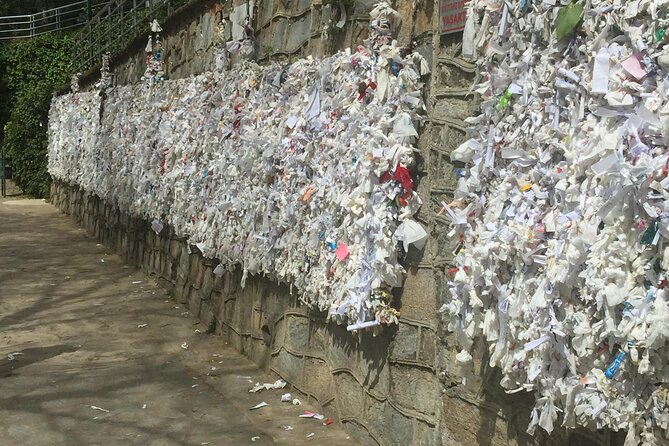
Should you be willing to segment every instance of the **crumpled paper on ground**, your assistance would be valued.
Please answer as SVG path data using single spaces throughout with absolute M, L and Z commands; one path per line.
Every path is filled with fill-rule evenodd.
M 473 88 L 482 95 L 482 115 L 468 119 L 472 138 L 453 152 L 452 159 L 464 163 L 453 203 L 444 203 L 444 210 L 453 223 L 452 237 L 458 246 L 454 273 L 449 285 L 451 298 L 441 310 L 459 345 L 458 362 L 465 375 L 471 369 L 473 340 L 481 336 L 487 344 L 491 364 L 502 369 L 501 386 L 509 392 L 532 391 L 537 397 L 529 428 L 532 433 L 537 425 L 550 432 L 556 424 L 628 430 L 626 446 L 663 444 L 669 422 L 667 402 L 669 374 L 669 317 L 666 273 L 669 268 L 669 154 L 667 148 L 669 129 L 669 49 L 665 35 L 669 2 L 648 0 L 618 1 L 593 0 L 568 6 L 566 2 L 505 2 L 498 0 L 473 0 L 470 5 L 463 46 L 480 67 L 481 83 Z M 557 40 L 556 28 L 566 37 Z
M 272 383 L 262 383 L 257 382 L 250 390 L 249 388 L 249 393 L 255 393 L 264 390 L 276 389 L 280 389 L 284 388 L 287 384 L 285 380 L 279 379 Z
M 373 27 L 368 44 L 319 60 L 308 58 L 286 65 L 261 66 L 246 61 L 227 71 L 212 71 L 191 78 L 118 87 L 107 90 L 104 105 L 96 91 L 61 96 L 53 100 L 50 116 L 49 171 L 53 177 L 79 185 L 123 210 L 148 221 L 165 222 L 209 258 L 221 259 L 220 269 L 242 265 L 244 282 L 249 274 L 261 274 L 292 285 L 304 302 L 329 312 L 329 317 L 341 323 L 396 322 L 398 313 L 390 304 L 390 288 L 402 285 L 404 270 L 398 260 L 398 245 L 413 243 L 422 246 L 427 235 L 411 217 L 421 206 L 410 171 L 413 162 L 416 132 L 423 109 L 421 75 L 426 73 L 426 62 L 418 53 L 406 53 L 385 35 L 390 21 L 383 18 L 393 10 L 374 10 L 380 31 Z

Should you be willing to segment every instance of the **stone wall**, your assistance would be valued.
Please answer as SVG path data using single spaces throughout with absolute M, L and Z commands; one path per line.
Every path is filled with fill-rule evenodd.
M 260 63 L 283 62 L 311 56 L 318 57 L 360 44 L 368 36 L 369 14 L 376 0 L 339 1 L 325 0 L 303 0 L 286 2 L 282 0 L 256 0 L 253 23 L 256 32 L 255 59 Z M 244 4 L 246 0 L 194 0 L 166 19 L 162 24 L 163 59 L 166 76 L 171 79 L 182 78 L 198 74 L 211 69 L 214 57 L 216 24 L 223 18 L 228 23 L 224 30 L 224 39 L 231 39 L 230 16 L 235 6 Z M 412 44 L 428 61 L 432 60 L 432 24 L 435 7 L 432 1 L 422 0 L 420 8 L 413 8 L 414 0 L 402 0 L 396 5 L 404 19 L 398 30 L 398 41 L 404 45 Z M 115 84 L 120 85 L 139 82 L 146 68 L 144 48 L 148 34 L 148 28 L 145 36 L 140 36 L 122 53 L 112 58 L 111 67 Z M 340 17 L 339 4 L 346 5 L 346 23 L 341 29 L 334 24 Z M 93 85 L 97 79 L 95 72 L 80 81 L 82 87 Z
M 184 239 L 177 238 L 168 226 L 158 235 L 151 230 L 149 222 L 121 213 L 116 207 L 77 187 L 53 181 L 50 201 L 107 246 L 123 256 L 126 261 L 154 277 L 174 298 L 187 305 L 192 315 L 199 318 L 205 327 L 221 336 L 265 370 L 273 371 L 303 393 L 320 404 L 328 415 L 340 421 L 348 432 L 364 445 L 439 445 L 438 421 L 440 409 L 435 376 L 436 325 L 403 317 L 399 327 L 385 331 L 375 339 L 369 334 L 353 335 L 340 326 L 325 322 L 325 313 L 311 311 L 299 303 L 286 285 L 280 285 L 259 276 L 249 277 L 245 288 L 240 287 L 241 271 L 228 271 L 221 278 L 212 272 L 218 262 L 205 259 L 194 246 L 188 246 Z
M 332 21 L 339 18 L 338 2 L 323 0 L 304 0 L 287 2 L 280 0 L 256 1 L 253 22 L 256 31 L 255 58 L 259 63 L 293 60 L 311 55 L 316 57 L 358 44 L 367 36 L 369 16 L 374 0 L 348 2 L 346 25 L 341 28 L 336 27 Z M 230 16 L 235 6 L 246 3 L 242 0 L 227 1 L 195 0 L 171 16 L 162 24 L 163 54 L 164 67 L 167 77 L 173 79 L 186 77 L 201 73 L 212 67 L 215 45 L 214 33 L 217 23 L 224 18 L 228 24 L 224 29 L 224 40 L 231 39 Z M 132 48 L 112 60 L 112 70 L 117 85 L 139 82 L 145 70 L 144 39 L 138 39 Z M 95 79 L 91 77 L 84 80 L 83 84 L 92 85 Z
M 445 446 L 494 445 L 621 445 L 621 434 L 556 430 L 549 439 L 540 431 L 533 438 L 526 434 L 532 395 L 506 395 L 500 387 L 497 371 L 486 367 L 487 360 L 481 353 L 475 357 L 478 371 L 476 379 L 462 386 L 454 368 L 456 351 L 439 318 L 438 310 L 447 297 L 446 285 L 453 258 L 454 241 L 448 237 L 448 220 L 439 213 L 442 201 L 450 202 L 457 178 L 449 153 L 467 139 L 464 119 L 477 113 L 478 99 L 469 91 L 476 77 L 476 66 L 461 57 L 461 34 L 438 35 L 439 5 L 438 0 L 393 0 L 392 5 L 400 12 L 403 21 L 398 31 L 399 42 L 420 52 L 432 66 L 431 80 L 426 93 L 427 115 L 418 145 L 420 150 L 416 185 L 424 204 L 416 219 L 429 227 L 430 239 L 424 253 L 409 251 L 410 265 L 405 285 L 398 293 L 401 315 L 399 326 L 372 340 L 365 334 L 355 337 L 324 321 L 324 315 L 308 311 L 291 297 L 288 288 L 259 277 L 249 279 L 246 289 L 239 289 L 239 273 L 230 272 L 220 279 L 212 274 L 215 264 L 204 260 L 196 249 L 171 236 L 167 228 L 161 238 L 150 231 L 148 223 L 125 217 L 96 197 L 64 184 L 54 184 L 53 197 L 55 204 L 148 273 L 155 275 L 174 296 L 188 304 L 194 314 L 262 367 L 270 369 L 335 413 L 348 431 L 364 444 Z M 310 55 L 319 56 L 359 44 L 367 35 L 369 16 L 374 0 L 346 1 L 347 21 L 343 29 L 333 28 L 330 19 L 338 17 L 338 2 L 327 0 L 258 0 L 253 21 L 256 32 L 256 59 L 261 63 L 290 60 Z M 165 69 L 169 78 L 185 77 L 206 71 L 212 65 L 214 26 L 221 17 L 227 17 L 240 0 L 229 1 L 196 0 L 163 23 Z M 137 82 L 145 70 L 144 39 L 113 61 L 112 69 L 118 84 Z

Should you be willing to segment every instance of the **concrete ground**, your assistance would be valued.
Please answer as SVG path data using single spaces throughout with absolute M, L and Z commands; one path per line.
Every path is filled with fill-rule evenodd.
M 306 410 L 317 411 L 314 407 L 279 402 L 281 393 L 289 392 L 300 398 L 291 388 L 248 393 L 253 382 L 273 382 L 277 377 L 261 373 L 254 364 L 225 344 L 222 338 L 204 333 L 207 329 L 190 316 L 186 308 L 169 299 L 154 281 L 132 268 L 47 203 L 40 200 L 0 200 L 0 415 L 0 445 L 83 445 L 355 445 L 336 424 L 325 426 L 322 421 L 297 417 Z M 270 405 L 255 411 L 249 408 L 264 401 Z

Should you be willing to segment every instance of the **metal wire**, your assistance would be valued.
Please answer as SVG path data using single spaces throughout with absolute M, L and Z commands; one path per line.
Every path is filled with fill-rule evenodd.
M 43 11 L 29 15 L 0 16 L 0 40 L 4 40 L 28 38 L 52 32 L 61 31 L 84 25 L 87 21 L 92 11 L 97 11 L 101 5 L 109 0 L 82 0 L 67 5 Z
M 106 4 L 91 18 L 89 22 L 74 35 L 73 58 L 73 67 L 76 72 L 84 72 L 98 65 L 103 54 L 108 53 L 112 55 L 123 49 L 135 38 L 149 31 L 149 25 L 154 18 L 160 22 L 177 9 L 192 0 L 111 0 Z

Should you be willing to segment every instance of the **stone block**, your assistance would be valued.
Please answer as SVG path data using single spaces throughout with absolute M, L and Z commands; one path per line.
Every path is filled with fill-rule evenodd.
M 212 291 L 218 292 L 222 294 L 224 289 L 224 276 L 222 276 L 214 275 L 213 282 L 213 286 Z
M 240 276 L 233 271 L 225 271 L 224 276 L 223 286 L 225 295 L 231 295 L 235 293 L 239 290 L 240 282 Z
M 353 371 L 357 368 L 358 356 L 358 343 L 356 338 L 346 331 L 345 327 L 329 324 L 328 331 L 331 337 L 332 341 L 331 347 L 328 352 L 328 360 L 333 370 L 345 369 Z
M 177 239 L 174 239 L 170 240 L 170 247 L 169 251 L 171 256 L 174 261 L 179 260 L 182 251 L 183 245 L 182 247 L 182 242 Z
M 330 399 L 335 395 L 333 379 L 330 369 L 326 362 L 320 359 L 305 357 L 302 376 L 301 385 L 306 391 L 311 393 L 319 401 L 325 401 Z
M 347 433 L 362 446 L 379 446 L 378 442 L 371 438 L 369 432 L 363 427 L 358 422 L 350 420 L 345 420 L 342 424 Z
M 359 352 L 359 360 L 354 368 L 355 374 L 364 387 L 375 396 L 379 398 L 384 398 L 388 395 L 390 387 L 390 365 L 389 361 L 392 342 L 393 338 L 391 329 L 383 331 L 379 336 L 374 336 L 369 333 L 362 333 L 358 348 Z
M 356 16 L 368 16 L 368 15 L 372 8 L 375 3 L 375 0 L 358 0 L 353 3 L 353 15 Z
M 557 446 L 557 444 L 564 444 L 584 446 L 611 446 L 615 445 L 620 446 L 624 444 L 626 433 L 624 430 L 617 432 L 591 431 L 584 429 L 579 429 L 567 433 L 568 440 L 561 438 L 562 443 L 553 443 Z
M 285 342 L 286 326 L 286 322 L 284 318 L 280 318 L 274 325 L 273 338 L 273 351 L 284 346 Z
M 123 230 L 121 231 L 120 232 L 120 250 L 123 255 L 127 258 L 131 253 L 132 251 L 131 247 L 130 240 L 127 233 Z
M 235 329 L 241 333 L 245 333 L 250 332 L 251 318 L 252 307 L 248 305 L 246 299 L 241 298 L 237 300 L 236 304 L 234 307 L 234 314 L 233 314 L 231 326 Z
M 397 333 L 393 342 L 391 358 L 397 360 L 415 360 L 417 355 L 419 338 L 419 331 L 417 327 L 400 321 Z
M 160 270 L 161 272 L 161 276 L 167 280 L 171 280 L 175 279 L 175 275 L 173 272 L 174 269 L 171 257 L 165 253 L 161 253 L 162 261 Z
M 310 33 L 310 17 L 306 15 L 298 20 L 293 20 L 288 28 L 288 33 L 286 41 L 286 46 L 284 49 L 289 51 L 293 51 L 305 43 L 309 39 Z
M 102 235 L 101 226 L 99 222 L 96 222 L 93 228 L 93 231 L 92 231 L 95 237 L 99 239 L 102 239 Z M 88 227 L 87 229 L 90 231 L 90 230 Z
M 256 6 L 258 10 L 257 15 L 258 21 L 260 25 L 267 23 L 271 19 L 273 12 L 274 0 L 266 0 L 260 3 Z M 280 5 L 281 2 L 276 2 Z
M 441 129 L 439 135 L 439 145 L 442 152 L 450 154 L 450 152 L 469 139 L 469 135 L 464 131 L 459 128 L 447 125 L 444 125 Z M 445 158 L 441 166 L 443 172 L 448 167 L 455 168 L 450 162 L 451 159 Z M 439 180 L 441 177 L 434 177 L 433 180 Z
M 306 350 L 308 344 L 309 334 L 309 320 L 305 317 L 292 315 L 288 315 L 286 318 L 286 338 L 285 342 L 287 346 L 293 350 L 301 352 Z
M 260 369 L 266 370 L 270 360 L 270 348 L 265 344 L 263 340 L 255 338 L 250 338 L 250 347 L 248 352 L 248 356 Z
M 414 13 L 414 3 L 404 1 L 399 3 L 396 7 L 402 19 L 397 30 L 396 31 L 398 43 L 403 46 L 406 46 L 410 44 L 412 37 Z
M 433 19 L 438 3 L 434 2 L 424 2 L 422 7 L 414 8 L 415 19 L 414 20 L 412 33 L 414 36 L 426 34 L 426 33 L 430 34 L 433 29 Z M 415 3 L 411 4 L 415 6 Z
M 437 118 L 447 118 L 463 120 L 470 116 L 474 113 L 472 101 L 468 98 L 460 97 L 450 97 L 437 101 L 433 109 L 433 115 Z
M 201 296 L 198 290 L 191 286 L 189 293 L 188 301 L 188 305 L 189 311 L 193 317 L 197 317 L 199 316 L 201 301 Z
M 310 351 L 316 354 L 322 354 L 324 355 L 327 348 L 328 343 L 326 338 L 327 332 L 326 323 L 314 320 L 310 318 L 310 324 L 309 328 L 310 332 L 309 339 L 309 345 Z
M 181 284 L 177 284 L 176 288 L 177 297 L 180 303 L 185 304 L 189 303 L 190 294 L 192 289 L 188 281 L 185 281 Z
M 289 26 L 289 20 L 284 18 L 279 18 L 274 22 L 273 27 L 273 31 L 270 43 L 269 44 L 269 48 L 272 52 L 279 50 L 286 49 L 284 46 L 284 42 L 286 30 Z
M 261 279 L 256 276 L 251 276 L 249 281 L 247 278 L 246 289 L 250 304 L 259 309 L 264 308 L 267 297 L 269 295 L 270 291 L 267 283 Z
M 375 437 L 379 439 L 380 443 L 385 446 L 406 446 L 412 444 L 413 436 L 413 424 L 411 419 L 405 416 L 392 407 L 388 402 L 380 402 L 368 397 L 367 406 L 367 417 L 368 427 Z
M 428 269 L 417 269 L 408 271 L 401 298 L 401 315 L 411 319 L 429 321 L 433 321 L 437 310 L 434 295 L 434 281 L 433 272 Z
M 196 50 L 204 50 L 211 44 L 213 36 L 215 24 L 215 15 L 211 14 L 204 14 L 199 24 L 199 31 L 196 36 L 196 40 L 195 45 Z
M 438 399 L 434 396 L 439 394 L 439 386 L 435 374 L 430 371 L 422 370 L 416 367 L 396 364 L 391 366 L 390 375 L 390 390 L 392 399 L 399 405 L 428 415 L 436 415 Z
M 151 256 L 153 252 L 146 244 L 142 255 L 142 262 L 141 266 L 145 273 L 150 273 Z
M 228 332 L 228 340 L 231 346 L 241 352 L 242 350 L 242 337 L 231 327 L 229 327 Z
M 149 246 L 152 250 L 156 248 L 157 242 L 157 237 L 154 231 L 153 230 L 149 230 L 148 232 L 147 230 L 145 234 L 146 238 L 147 246 Z
M 252 342 L 251 344 L 252 339 L 249 335 L 245 334 L 241 334 L 241 343 L 240 352 L 248 357 L 252 347 Z
M 216 318 L 216 334 L 220 336 L 227 342 L 229 339 L 229 326 L 223 323 L 220 319 Z
M 436 446 L 440 445 L 441 439 L 441 435 L 438 429 L 433 425 L 428 424 L 422 421 L 414 420 L 414 427 L 413 446 Z
M 220 318 L 220 312 L 223 307 L 224 298 L 222 293 L 218 290 L 214 290 L 210 295 L 210 304 L 212 308 L 215 315 Z
M 336 401 L 336 405 L 339 409 L 340 415 L 347 418 L 362 418 L 364 413 L 364 403 L 365 399 L 362 387 L 354 377 L 353 375 L 345 371 L 333 374 Z
M 211 267 L 207 266 L 208 267 L 203 268 L 203 279 L 201 289 L 202 295 L 204 299 L 208 299 L 212 292 L 214 284 L 214 280 L 215 276 Z
M 161 275 L 162 263 L 162 252 L 161 252 L 157 250 L 153 250 L 152 253 L 150 269 L 151 272 L 160 276 Z
M 189 255 L 191 256 L 189 277 L 194 287 L 199 289 L 201 286 L 203 277 L 202 268 L 202 258 L 201 254 L 197 253 L 193 253 Z
M 159 248 L 161 252 L 165 254 L 166 257 L 169 257 L 170 251 L 170 236 L 171 228 L 165 227 L 159 236 Z
M 219 311 L 220 319 L 226 323 L 230 325 L 233 323 L 233 318 L 235 313 L 236 299 L 232 298 L 228 298 L 223 301 L 223 305 Z
M 418 355 L 418 360 L 423 363 L 430 366 L 434 367 L 436 363 L 436 359 L 437 337 L 435 333 L 431 330 L 426 328 L 422 328 L 421 333 L 420 345 L 420 349 Z
M 299 13 L 309 8 L 313 1 L 314 0 L 298 0 L 295 4 L 293 11 L 295 13 Z
M 313 36 L 304 50 L 305 54 L 312 55 L 316 57 L 322 57 L 325 55 L 324 40 L 319 35 L 314 37 Z M 318 23 L 312 22 L 314 27 L 318 27 Z
M 189 276 L 190 266 L 190 261 L 191 257 L 188 251 L 188 247 L 184 245 L 181 249 L 181 252 L 179 260 L 179 264 L 177 272 L 178 277 L 182 278 L 186 278 Z
M 471 86 L 474 76 L 475 75 L 464 70 L 454 60 L 446 59 L 441 61 L 435 71 L 435 76 L 437 76 L 437 82 L 438 88 L 447 88 L 464 90 L 468 90 Z M 470 97 L 469 102 L 471 105 L 475 105 L 475 101 Z
M 252 310 L 251 319 L 252 317 L 251 326 L 252 335 L 256 337 L 261 337 L 262 333 L 261 329 L 263 313 L 261 309 L 254 307 Z
M 300 379 L 304 362 L 302 357 L 292 355 L 284 349 L 281 349 L 278 353 L 272 356 L 271 361 L 271 368 L 275 370 L 290 383 L 298 383 Z
M 445 445 L 454 445 L 484 444 L 492 446 L 507 446 L 507 441 L 504 427 L 499 422 L 498 417 L 494 412 L 477 407 L 456 397 L 444 399 L 442 415 L 442 425 L 447 427 L 449 435 Z M 528 446 L 532 443 L 524 443 Z
M 199 318 L 202 324 L 209 333 L 213 333 L 215 330 L 215 314 L 212 306 L 210 301 L 202 300 L 200 305 Z

